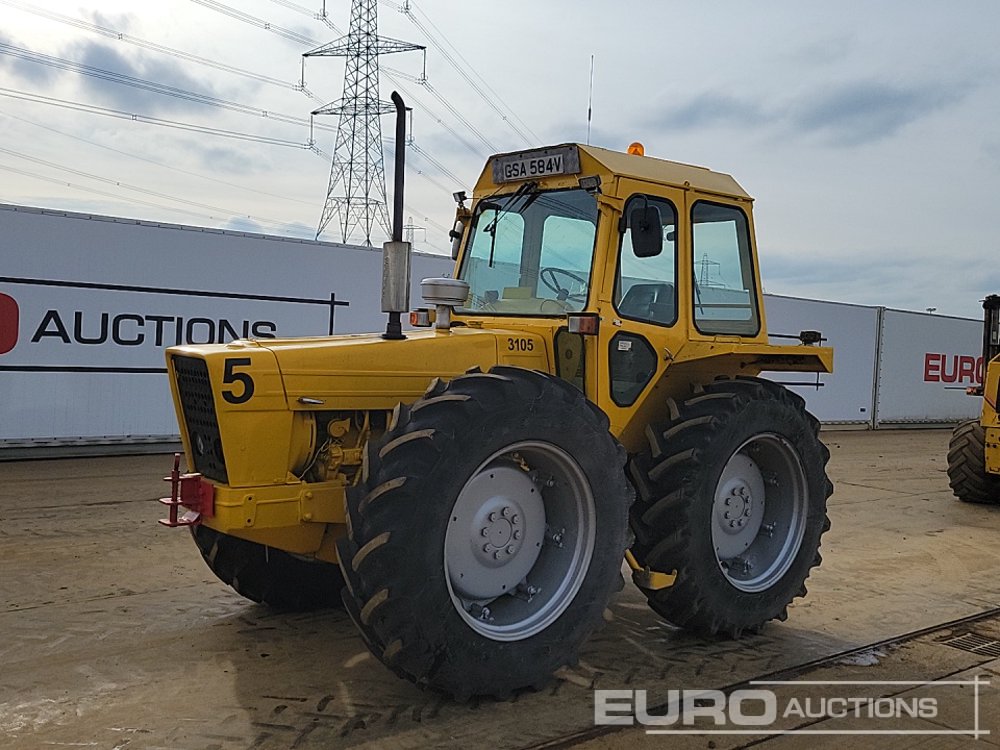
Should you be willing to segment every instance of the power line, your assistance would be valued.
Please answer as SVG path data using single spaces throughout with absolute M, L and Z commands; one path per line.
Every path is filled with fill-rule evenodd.
M 235 188 L 271 197 L 290 201 L 311 206 L 313 202 L 258 190 L 168 165 L 149 158 L 130 153 L 35 122 L 6 112 L 4 116 L 53 132 L 66 137 L 184 174 L 190 175 Z M 28 172 L 11 167 L 6 167 L 9 171 L 110 197 L 123 198 L 132 202 L 153 207 L 161 207 L 204 218 L 215 220 L 215 217 L 161 204 L 141 200 L 45 177 L 32 172 Z M 430 176 L 413 166 L 411 161 L 407 165 L 411 171 L 434 185 L 449 196 L 453 192 Z M 448 229 L 428 216 L 423 216 L 423 220 L 443 233 L 447 233 Z M 414 210 L 408 203 L 405 208 L 412 213 L 423 213 Z M 392 139 L 385 139 L 386 144 L 393 144 Z M 429 246 L 441 249 L 428 242 Z M 274 222 L 280 224 L 287 224 L 287 222 Z M 246 216 L 255 220 L 255 217 Z
M 229 110 L 277 121 L 300 125 L 309 125 L 311 120 L 282 113 L 265 110 L 256 107 L 174 87 L 135 77 L 87 65 L 56 56 L 40 53 L 24 48 L 0 42 L 0 53 L 6 54 L 40 64 L 74 72 L 155 93 L 210 106 Z M 315 127 L 332 131 L 331 127 L 316 125 Z
M 412 138 L 409 144 L 410 148 L 439 170 L 443 174 L 451 179 L 457 184 L 464 184 L 464 181 L 462 180 L 449 170 L 433 157 L 421 148 Z
M 405 79 L 419 84 L 424 88 L 461 122 L 464 127 L 481 141 L 492 154 L 501 150 L 488 139 L 444 97 L 426 80 L 426 76 L 418 78 L 397 70 L 382 67 L 387 76 L 407 98 L 414 98 L 400 83 L 400 79 Z M 192 1 L 240 21 L 279 35 L 289 38 L 281 27 L 263 19 L 237 10 L 213 0 L 192 0 Z M 343 32 L 322 13 L 315 13 L 304 7 L 288 0 L 271 0 L 276 4 L 322 21 L 329 27 L 338 33 Z M 486 156 L 454 129 L 432 114 L 437 122 L 467 148 L 481 158 Z M 302 35 L 295 35 L 313 48 L 318 46 L 318 42 Z M 452 174 L 445 169 L 444 173 L 457 181 Z M 333 128 L 316 125 L 330 131 Z M 301 86 L 305 89 L 304 74 Z
M 50 132 L 137 160 L 152 164 L 165 169 L 206 180 L 229 187 L 270 197 L 311 206 L 312 202 L 300 199 L 259 190 L 180 168 L 153 159 L 128 152 L 39 123 L 8 113 L 1 115 Z
M 411 94 L 400 84 L 399 79 L 404 79 L 417 84 L 421 86 L 433 96 L 474 135 L 486 146 L 490 154 L 499 151 L 485 136 L 427 81 L 426 77 L 417 77 L 389 67 L 382 67 L 382 71 L 403 93 L 412 98 Z M 428 108 L 427 112 L 452 135 L 470 150 L 482 158 L 486 157 L 479 149 L 469 142 L 457 131 L 447 125 Z
M 508 105 L 504 104 L 507 113 L 497 105 L 497 101 L 502 101 L 495 91 L 490 88 L 491 96 L 470 76 L 465 67 L 473 68 L 463 56 L 462 60 L 466 63 L 464 67 L 450 54 L 448 50 L 426 26 L 418 20 L 412 10 L 413 5 L 409 0 L 402 6 L 383 0 L 383 3 L 392 5 L 406 16 L 425 36 L 449 64 L 502 120 L 529 145 L 537 144 L 540 140 L 526 125 L 520 126 L 513 120 L 520 120 Z M 450 47 L 454 48 L 440 30 L 434 26 Z M 462 56 L 456 49 L 456 55 Z M 428 17 L 428 23 L 433 24 Z
M 116 186 L 125 189 L 187 205 L 218 212 L 227 213 L 231 216 L 240 213 L 231 209 L 219 207 L 158 192 L 116 180 L 69 167 L 6 148 L 0 147 L 1 153 L 55 169 Z M 247 215 L 246 217 L 265 223 L 280 226 L 293 227 L 291 223 L 273 219 L 255 217 Z
M 295 116 L 278 113 L 105 70 L 55 56 L 47 55 L 0 42 L 0 54 L 8 54 L 34 62 L 158 93 L 279 121 L 310 125 L 326 131 L 334 129 Z M 0 95 L 95 114 L 257 143 L 310 149 L 323 157 L 325 153 L 311 141 L 305 144 L 264 136 L 158 118 L 76 102 L 0 88 Z M 37 8 L 16 0 L 0 0 L 0 3 L 112 38 L 217 69 L 276 85 L 301 91 L 318 100 L 302 83 L 294 84 L 145 40 L 96 24 Z M 297 42 L 313 42 L 310 38 L 211 0 L 191 0 L 206 7 Z M 498 150 L 487 139 L 423 78 L 415 78 L 399 71 L 393 71 L 397 76 L 406 77 L 423 86 L 437 99 L 492 151 Z M 457 183 L 462 183 L 456 176 L 417 145 L 414 150 L 438 170 Z M 311 15 L 336 30 L 336 26 L 323 14 L 315 14 L 287 0 L 272 0 L 277 4 Z M 436 121 L 467 148 L 482 157 L 481 152 L 452 127 L 432 114 Z M 452 192 L 421 170 L 414 170 L 445 193 Z
M 115 110 L 33 94 L 0 88 L 0 96 L 6 96 L 87 113 L 114 117 L 144 124 L 158 125 L 172 128 L 270 145 L 288 146 L 309 150 L 322 158 L 329 159 L 331 155 L 314 145 L 280 141 L 264 137 L 204 127 L 190 124 L 153 118 L 142 115 Z M 447 195 L 451 195 L 454 191 L 445 186 L 423 171 L 413 167 L 412 162 L 408 162 L 408 167 L 416 174 L 434 185 Z M 93 142 L 35 123 L 34 125 L 89 143 Z M 230 185 L 229 183 L 202 175 L 195 175 Z M 383 143 L 393 145 L 394 141 L 390 138 L 384 138 Z M 310 206 L 310 202 L 288 198 Z M 456 183 L 462 184 L 453 174 L 449 173 Z M 95 145 L 115 151 L 109 147 L 94 143 Z M 14 115 L 7 116 L 29 122 Z M 135 155 L 125 154 L 140 159 L 144 158 Z M 144 159 L 153 163 L 159 163 L 152 160 Z M 281 197 L 266 193 L 261 194 Z M 183 172 L 177 168 L 167 167 Z
M 316 12 L 289 0 L 271 0 L 276 4 L 309 16 L 315 20 L 320 20 L 331 29 L 335 32 L 342 35 L 344 32 L 329 19 L 325 12 Z
M 532 140 L 529 145 L 535 145 L 542 142 L 541 138 L 535 133 L 531 129 L 517 113 L 514 109 L 506 103 L 489 83 L 462 54 L 461 52 L 434 23 L 429 16 L 410 0 L 406 0 L 408 6 L 418 13 L 437 31 L 448 46 L 465 65 L 461 70 L 470 70 L 492 96 L 494 101 L 499 101 L 527 132 L 531 136 Z
M 299 33 L 276 25 L 213 0 L 191 0 L 192 2 L 275 34 L 294 42 L 315 47 L 316 41 Z
M 300 83 L 286 81 L 234 66 L 136 37 L 117 30 L 34 6 L 17 0 L 0 0 L 0 4 L 6 5 L 23 11 L 119 41 L 148 49 L 174 57 L 261 82 L 297 91 L 302 91 L 316 100 L 321 101 L 319 97 L 304 89 Z
M 216 128 L 160 118 L 51 97 L 0 87 L 0 95 L 92 114 L 97 114 L 147 124 L 162 126 L 191 132 L 195 132 L 268 145 L 319 151 L 314 144 L 289 141 L 256 134 L 244 133 L 227 129 Z
M 492 143 L 444 97 L 426 80 L 426 76 L 417 77 L 392 68 L 382 67 L 382 72 L 398 86 L 403 93 L 412 98 L 409 92 L 400 86 L 399 79 L 405 79 L 422 86 L 437 100 L 489 149 L 491 154 L 501 150 Z M 237 19 L 272 32 L 277 33 L 280 28 L 263 19 L 231 9 L 217 2 L 205 0 L 191 0 Z M 293 10 L 323 22 L 337 33 L 344 33 L 323 14 L 314 12 L 289 0 L 271 0 L 276 4 Z M 434 119 L 464 145 L 483 159 L 486 155 L 479 151 L 454 129 L 447 125 L 439 118 Z M 319 46 L 317 41 L 306 38 L 310 46 Z
M 7 165 L 0 164 L 0 170 L 18 174 L 38 180 L 86 192 L 113 198 L 120 200 L 123 199 L 132 204 L 143 205 L 163 209 L 214 221 L 218 221 L 220 217 L 208 215 L 186 209 L 174 207 L 113 193 L 95 188 L 41 175 L 36 172 L 18 169 Z
M 167 210 L 212 221 L 218 221 L 221 217 L 204 214 L 186 209 L 143 200 L 129 196 L 125 196 L 91 187 L 41 175 L 36 172 L 18 169 L 7 165 L 0 164 L 0 170 L 29 177 L 34 179 L 85 192 L 117 199 L 123 199 L 132 204 L 149 206 L 154 208 Z M 421 219 L 431 224 L 443 232 L 448 231 L 445 227 L 425 216 Z M 424 242 L 439 254 L 447 254 L 438 246 L 429 242 Z M 406 203 L 405 210 L 419 214 L 410 205 Z M 12 199 L 2 198 L 0 202 L 12 203 Z M 254 217 L 246 215 L 241 217 L 256 221 Z M 227 220 L 235 217 L 228 215 Z

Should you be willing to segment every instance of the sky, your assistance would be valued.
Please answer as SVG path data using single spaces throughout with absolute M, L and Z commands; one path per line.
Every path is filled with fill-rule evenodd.
M 395 0 L 378 0 L 380 34 L 426 46 L 427 51 L 383 56 L 382 99 L 397 87 L 413 110 L 413 146 L 407 152 L 406 219 L 418 250 L 445 254 L 455 206 L 450 193 L 473 186 L 489 154 L 588 138 L 588 96 L 594 59 L 591 144 L 621 150 L 638 139 L 648 154 L 731 173 L 755 199 L 754 214 L 765 292 L 978 318 L 983 295 L 1000 292 L 1000 213 L 992 202 L 1000 195 L 1000 3 L 995 0 L 837 2 L 796 0 L 602 3 L 586 0 L 506 0 L 502 4 L 440 0 L 412 0 L 406 13 Z M 318 117 L 310 129 L 310 111 L 341 96 L 345 63 L 339 58 L 302 58 L 302 53 L 336 38 L 349 24 L 348 0 L 325 0 L 331 28 L 316 17 L 324 0 L 193 0 L 129 1 L 0 0 L 0 202 L 313 238 L 327 192 L 337 117 Z M 149 89 L 149 82 L 183 92 L 172 97 Z M 144 82 L 137 88 L 109 80 L 123 75 Z M 384 152 L 391 199 L 391 143 Z M 83 75 L 78 65 L 116 74 Z M 228 103 L 220 108 L 197 100 L 206 96 Z M 341 240 L 332 223 L 322 239 Z M 393 120 L 386 117 L 382 134 L 392 136 Z M 416 82 L 426 66 L 427 87 Z

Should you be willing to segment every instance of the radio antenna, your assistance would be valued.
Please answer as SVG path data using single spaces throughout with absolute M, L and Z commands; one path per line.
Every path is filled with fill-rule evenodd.
M 591 135 L 592 109 L 593 94 L 594 74 L 594 54 L 591 55 L 590 78 L 587 121 L 587 145 L 590 145 Z

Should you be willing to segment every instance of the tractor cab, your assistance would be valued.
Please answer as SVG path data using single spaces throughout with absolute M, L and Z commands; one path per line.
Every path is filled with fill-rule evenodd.
M 721 355 L 748 344 L 767 348 L 768 342 L 752 224 L 752 199 L 732 177 L 704 168 L 645 156 L 639 143 L 624 153 L 578 144 L 565 144 L 531 151 L 497 155 L 488 161 L 476 186 L 471 210 L 459 205 L 456 277 L 468 284 L 467 299 L 453 310 L 456 322 L 481 328 L 539 330 L 552 340 L 558 374 L 578 386 L 608 414 L 629 448 L 641 441 L 641 398 L 654 389 L 664 396 L 678 395 L 709 352 Z M 760 357 L 784 360 L 780 369 L 831 371 L 832 351 L 819 347 L 795 351 L 795 362 L 779 349 L 759 350 Z M 715 361 L 715 374 L 737 374 L 746 366 L 736 358 Z M 665 375 L 679 364 L 686 372 L 673 379 Z

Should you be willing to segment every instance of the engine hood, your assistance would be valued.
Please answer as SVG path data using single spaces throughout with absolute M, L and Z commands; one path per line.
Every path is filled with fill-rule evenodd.
M 272 354 L 282 380 L 287 407 L 294 410 L 337 409 L 390 409 L 400 402 L 410 402 L 421 396 L 434 377 L 452 378 L 475 366 L 484 371 L 499 363 L 535 369 L 548 369 L 549 355 L 544 337 L 527 332 L 455 327 L 447 331 L 427 330 L 409 331 L 405 340 L 385 340 L 378 334 L 361 334 L 327 337 L 242 341 L 221 347 L 232 357 L 236 348 L 265 349 Z M 534 340 L 530 352 L 508 351 L 501 343 L 511 336 Z

